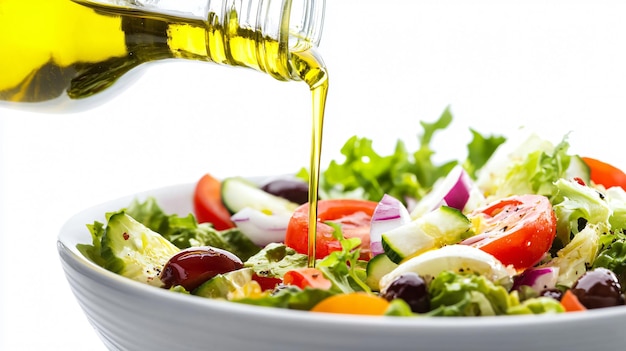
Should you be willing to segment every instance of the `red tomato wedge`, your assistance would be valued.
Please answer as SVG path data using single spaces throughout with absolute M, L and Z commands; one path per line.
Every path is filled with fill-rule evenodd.
M 514 196 L 497 201 L 483 208 L 478 209 L 472 213 L 471 217 L 479 217 L 481 233 L 464 241 L 463 243 L 479 248 L 495 257 L 505 265 L 510 265 L 519 270 L 531 267 L 540 261 L 551 246 L 556 234 L 556 218 L 548 198 L 540 195 L 524 195 L 520 196 Z
M 316 241 L 316 258 L 323 258 L 332 252 L 342 250 L 339 241 L 333 238 L 334 228 L 324 222 L 334 222 L 341 226 L 344 237 L 349 238 L 357 237 L 361 239 L 361 259 L 369 260 L 369 234 L 371 218 L 378 202 L 355 199 L 329 199 L 318 201 L 318 219 Z M 291 218 L 286 233 L 285 244 L 300 253 L 308 254 L 308 239 L 309 207 L 308 203 L 297 208 Z
M 582 157 L 583 161 L 590 167 L 590 179 L 596 184 L 602 185 L 607 189 L 614 186 L 619 186 L 626 190 L 626 175 L 623 171 L 612 165 L 596 159 L 588 157 Z
M 326 278 L 322 272 L 318 269 L 310 267 L 302 268 L 295 269 L 288 271 L 284 274 L 283 279 L 284 284 L 297 286 L 303 289 L 307 287 L 316 288 L 326 290 L 330 289 L 332 285 L 332 282 Z
M 231 220 L 231 214 L 222 203 L 221 194 L 221 181 L 209 174 L 205 174 L 198 182 L 195 189 L 193 201 L 196 218 L 199 223 L 210 222 L 218 230 L 227 230 L 236 226 Z

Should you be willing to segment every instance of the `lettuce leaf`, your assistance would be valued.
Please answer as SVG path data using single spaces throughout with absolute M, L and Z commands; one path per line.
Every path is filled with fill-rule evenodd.
M 554 244 L 562 247 L 568 244 L 574 236 L 582 230 L 588 224 L 609 226 L 609 219 L 611 215 L 611 210 L 603 195 L 593 188 L 579 184 L 575 181 L 563 179 L 559 179 L 554 183 L 558 193 L 558 199 L 553 200 L 557 203 L 553 206 L 557 220 L 557 237 L 558 243 Z
M 572 156 L 568 154 L 569 145 L 566 135 L 557 146 L 535 134 L 520 133 L 517 137 L 507 140 L 506 144 L 499 148 L 478 173 L 476 184 L 484 194 L 488 201 L 492 201 L 513 195 L 532 194 L 544 195 L 551 199 L 556 196 L 558 191 L 553 183 L 559 179 L 567 176 Z M 525 136 L 524 141 L 519 141 L 519 136 Z
M 306 255 L 298 253 L 293 249 L 281 243 L 270 243 L 257 253 L 244 262 L 244 266 L 252 268 L 255 272 L 257 274 L 264 277 L 278 277 L 282 278 L 287 271 L 297 268 L 302 268 L 307 266 L 308 257 Z
M 602 244 L 599 254 L 593 264 L 593 269 L 600 267 L 606 268 L 614 272 L 625 289 L 626 287 L 626 235 L 620 232 L 619 233 L 603 235 L 600 239 Z
M 506 288 L 491 281 L 483 276 L 471 274 L 458 274 L 448 271 L 443 271 L 428 286 L 431 307 L 431 311 L 423 314 L 413 313 L 408 305 L 400 299 L 393 300 L 385 314 L 391 316 L 411 317 L 420 316 L 484 316 L 507 315 L 552 313 L 565 312 L 559 301 L 552 298 L 534 296 L 521 302 L 517 291 L 508 292 Z
M 344 197 L 353 197 L 379 201 L 385 193 L 406 202 L 421 199 L 432 187 L 436 181 L 447 174 L 459 161 L 455 159 L 436 164 L 433 158 L 435 153 L 430 144 L 437 133 L 448 128 L 454 118 L 447 107 L 439 118 L 431 123 L 420 121 L 423 132 L 418 136 L 419 148 L 413 152 L 409 151 L 402 140 L 397 140 L 393 154 L 381 155 L 374 149 L 372 140 L 364 137 L 353 136 L 342 146 L 341 153 L 344 157 L 343 163 L 333 160 L 320 176 L 320 194 L 321 198 Z M 505 141 L 505 137 L 497 136 L 486 137 L 471 129 L 473 140 L 467 145 L 468 156 L 463 165 L 472 175 L 483 166 L 499 145 Z M 308 179 L 309 173 L 305 167 L 296 175 L 304 179 Z
M 570 242 L 556 253 L 556 256 L 542 266 L 559 267 L 559 276 L 557 281 L 557 285 L 571 287 L 581 275 L 594 264 L 599 248 L 600 237 L 604 233 L 608 232 L 607 224 L 587 224 L 584 229 L 577 233 Z
M 184 218 L 174 214 L 168 215 L 159 207 L 155 198 L 149 197 L 144 202 L 134 199 L 127 208 L 124 208 L 117 212 L 124 212 L 135 220 L 151 230 L 159 234 L 180 249 L 196 246 L 211 246 L 229 251 L 237 256 L 243 261 L 260 251 L 259 247 L 237 229 L 232 229 L 224 231 L 218 231 L 209 223 L 198 224 L 194 216 L 190 214 Z M 101 257 L 102 251 L 101 241 L 105 231 L 105 224 L 95 221 L 94 223 L 86 225 L 92 236 L 92 244 L 77 244 L 77 249 L 87 257 L 97 264 L 104 266 L 105 260 Z M 107 221 L 114 212 L 105 214 Z
M 218 231 L 209 223 L 198 223 L 192 213 L 184 217 L 174 214 L 168 215 L 159 207 L 155 198 L 149 197 L 145 201 L 141 202 L 135 198 L 126 209 L 126 213 L 152 230 L 159 233 L 178 247 L 182 249 L 190 247 L 201 246 L 211 246 L 229 251 L 237 256 L 243 261 L 260 251 L 259 247 L 237 229 L 231 229 L 223 231 Z
M 411 307 L 402 299 L 393 299 L 390 304 L 386 311 L 384 315 L 388 316 L 405 317 L 413 317 L 420 315 L 412 312 Z
M 347 293 L 358 291 L 372 292 L 365 282 L 366 278 L 366 263 L 359 260 L 360 254 L 359 247 L 361 243 L 360 238 L 344 238 L 340 225 L 330 222 L 325 223 L 334 228 L 333 237 L 341 243 L 342 250 L 332 252 L 323 259 L 316 263 L 316 267 L 324 273 L 325 277 L 332 282 L 331 290 L 338 292 Z
M 284 287 L 271 294 L 260 297 L 250 298 L 232 299 L 228 301 L 252 305 L 270 307 L 308 311 L 319 302 L 335 294 L 334 292 L 328 290 L 308 288 L 303 289 L 293 286 L 284 286 Z
M 428 285 L 428 292 L 430 297 L 431 311 L 426 315 L 435 316 L 485 316 L 504 315 L 511 307 L 519 304 L 519 300 L 516 295 L 507 293 L 509 292 L 502 286 L 495 284 L 483 276 L 470 274 L 457 274 L 447 271 L 443 271 Z
M 606 201 L 611 210 L 611 214 L 609 218 L 609 222 L 613 231 L 626 229 L 626 192 L 623 188 L 619 187 L 611 187 L 605 191 L 604 194 Z
M 105 266 L 106 260 L 102 258 L 101 253 L 102 250 L 101 241 L 105 231 L 105 225 L 98 221 L 96 221 L 92 224 L 88 224 L 87 227 L 91 235 L 92 239 L 92 244 L 77 244 L 77 249 L 86 257 L 103 268 Z
M 486 164 L 497 148 L 506 141 L 506 138 L 502 136 L 493 136 L 486 137 L 473 129 L 469 129 L 473 137 L 467 147 L 468 151 L 468 155 L 466 160 L 463 164 L 464 168 L 473 179 L 477 177 L 476 173 Z

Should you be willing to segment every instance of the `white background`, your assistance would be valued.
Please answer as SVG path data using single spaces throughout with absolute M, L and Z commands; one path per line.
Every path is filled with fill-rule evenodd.
M 305 84 L 279 82 L 257 72 L 208 64 L 171 61 L 145 67 L 143 75 L 116 97 L 93 109 L 77 114 L 46 114 L 0 107 L 0 312 L 1 320 L 0 350 L 95 350 L 103 347 L 74 299 L 63 274 L 56 251 L 56 238 L 63 221 L 83 208 L 127 194 L 167 185 L 194 181 L 207 171 L 217 175 L 262 175 L 291 172 L 307 165 L 310 140 L 310 96 Z M 484 133 L 506 134 L 523 125 L 534 127 L 556 142 L 569 131 L 573 150 L 624 166 L 623 152 L 626 85 L 626 1 L 397 1 L 329 0 L 320 52 L 330 70 L 331 84 L 328 101 L 323 155 L 325 162 L 338 157 L 340 147 L 352 134 L 372 138 L 376 149 L 388 153 L 399 137 L 414 148 L 420 120 L 432 122 L 449 105 L 455 117 L 452 128 L 436 139 L 440 159 L 463 156 L 470 126 Z

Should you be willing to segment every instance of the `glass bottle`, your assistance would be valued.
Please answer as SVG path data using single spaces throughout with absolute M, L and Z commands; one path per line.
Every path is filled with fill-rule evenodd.
M 84 109 L 102 100 L 92 97 L 112 86 L 123 75 L 145 62 L 167 59 L 185 59 L 207 61 L 223 65 L 247 67 L 266 73 L 279 80 L 305 80 L 310 86 L 316 83 L 315 69 L 307 65 L 307 57 L 313 55 L 317 63 L 321 62 L 311 49 L 319 44 L 323 22 L 325 0 L 73 0 L 0 0 L 0 106 L 17 107 L 35 106 L 50 111 Z

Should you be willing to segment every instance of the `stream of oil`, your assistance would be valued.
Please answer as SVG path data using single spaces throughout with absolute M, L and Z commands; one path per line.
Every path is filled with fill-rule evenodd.
M 321 60 L 312 49 L 300 52 L 292 53 L 292 62 L 297 70 L 300 74 L 301 79 L 309 85 L 312 93 L 312 129 L 309 183 L 308 246 L 308 267 L 315 267 L 316 249 L 317 221 L 318 197 L 321 153 L 322 145 L 322 134 L 326 101 L 329 83 L 327 71 Z

